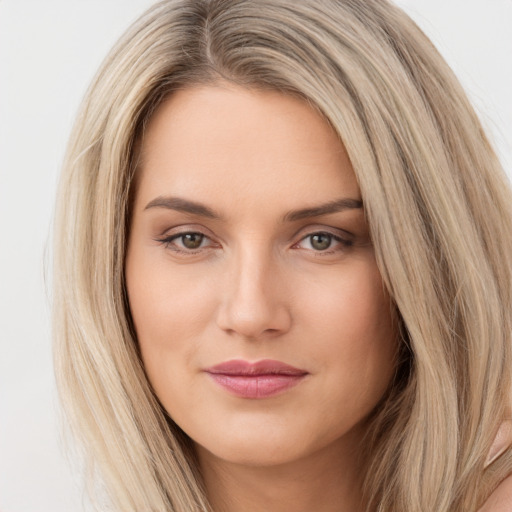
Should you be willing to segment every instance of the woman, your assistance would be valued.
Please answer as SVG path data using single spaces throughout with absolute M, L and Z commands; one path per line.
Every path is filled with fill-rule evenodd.
M 179 1 L 157 3 L 124 35 L 105 62 L 87 96 L 71 139 L 61 185 L 57 224 L 55 318 L 57 372 L 64 406 L 94 468 L 99 470 L 115 510 L 214 510 L 475 511 L 500 500 L 512 469 L 510 442 L 511 364 L 512 230 L 511 193 L 495 156 L 455 77 L 419 29 L 396 7 L 383 1 Z

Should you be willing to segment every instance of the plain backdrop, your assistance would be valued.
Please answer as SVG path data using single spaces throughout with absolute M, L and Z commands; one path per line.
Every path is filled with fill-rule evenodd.
M 0 512 L 71 512 L 85 509 L 80 474 L 65 457 L 59 427 L 51 355 L 48 284 L 52 273 L 44 274 L 50 258 L 49 242 L 56 184 L 66 142 L 76 110 L 86 87 L 107 51 L 128 25 L 154 1 L 148 0 L 0 0 Z M 461 80 L 491 136 L 508 174 L 512 176 L 512 0 L 400 0 L 399 2 L 433 40 Z

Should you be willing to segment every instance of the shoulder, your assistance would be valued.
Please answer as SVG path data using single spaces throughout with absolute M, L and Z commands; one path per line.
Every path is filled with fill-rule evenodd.
M 512 512 L 512 475 L 504 480 L 495 490 L 491 495 L 482 508 L 479 509 L 478 512 Z

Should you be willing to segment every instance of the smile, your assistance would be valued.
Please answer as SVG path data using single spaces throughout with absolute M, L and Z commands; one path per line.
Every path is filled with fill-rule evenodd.
M 253 363 L 242 360 L 231 360 L 212 367 L 205 370 L 212 380 L 232 394 L 239 397 L 255 399 L 271 397 L 295 386 L 308 375 L 307 371 L 299 369 L 281 362 L 272 360 L 263 360 Z

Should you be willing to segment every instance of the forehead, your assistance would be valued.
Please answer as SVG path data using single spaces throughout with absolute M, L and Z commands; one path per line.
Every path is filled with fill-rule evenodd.
M 158 108 L 149 123 L 142 142 L 141 155 L 142 164 L 137 195 L 139 199 L 149 201 L 158 195 L 169 194 L 188 197 L 207 202 L 226 201 L 262 206 L 288 208 L 337 199 L 342 196 L 360 199 L 359 187 L 344 147 L 331 127 L 316 110 L 303 100 L 274 91 L 253 90 L 226 84 L 199 86 L 177 91 Z

